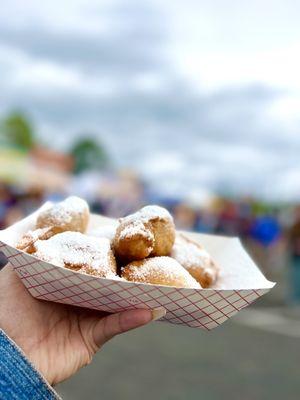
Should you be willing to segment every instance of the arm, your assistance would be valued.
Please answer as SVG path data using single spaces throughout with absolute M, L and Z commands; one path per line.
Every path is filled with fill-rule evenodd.
M 8 338 L 2 329 L 0 329 L 0 382 L 1 386 L 0 391 L 0 398 L 25 400 L 26 399 L 42 399 L 58 399 L 58 397 L 51 387 L 37 371 L 25 356 L 21 349 L 12 341 Z

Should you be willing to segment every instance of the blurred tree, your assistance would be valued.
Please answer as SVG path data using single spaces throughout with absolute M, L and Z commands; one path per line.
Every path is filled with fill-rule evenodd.
M 26 150 L 30 150 L 34 146 L 35 142 L 35 138 L 33 132 L 32 126 L 26 117 L 22 113 L 16 112 L 12 112 L 7 115 L 1 123 L 0 130 L 0 134 L 3 140 L 12 145 L 20 147 Z
M 85 170 L 91 170 L 102 169 L 108 165 L 108 158 L 106 153 L 103 147 L 97 142 L 91 138 L 84 138 L 86 139 L 81 139 L 76 143 L 74 145 L 70 152 L 73 157 L 74 157 L 75 165 L 74 169 L 75 173 L 79 173 Z

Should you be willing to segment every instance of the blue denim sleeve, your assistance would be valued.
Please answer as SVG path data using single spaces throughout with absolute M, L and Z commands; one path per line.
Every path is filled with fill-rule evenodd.
M 32 400 L 59 399 L 59 397 L 33 366 L 25 356 L 21 349 L 0 329 L 0 400 Z

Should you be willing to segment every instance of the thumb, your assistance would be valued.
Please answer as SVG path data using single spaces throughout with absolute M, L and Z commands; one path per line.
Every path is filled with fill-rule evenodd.
M 162 308 L 152 310 L 146 309 L 140 309 L 128 310 L 114 314 L 111 314 L 99 320 L 95 325 L 93 331 L 93 340 L 97 347 L 98 348 L 111 339 L 116 335 L 126 332 L 135 328 L 143 326 L 152 321 L 162 318 L 166 314 L 166 310 Z

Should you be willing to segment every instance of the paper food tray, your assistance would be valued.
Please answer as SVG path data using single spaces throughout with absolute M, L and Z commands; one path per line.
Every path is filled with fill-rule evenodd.
M 0 249 L 7 258 L 33 297 L 40 299 L 110 312 L 116 312 L 128 309 L 139 308 L 154 308 L 163 307 L 167 310 L 163 321 L 171 323 L 210 330 L 220 325 L 235 314 L 269 291 L 275 284 L 266 279 L 244 249 L 238 239 L 212 235 L 207 235 L 185 232 L 186 235 L 197 241 L 206 248 L 220 268 L 220 275 L 215 287 L 207 289 L 188 289 L 129 282 L 100 278 L 66 269 L 40 260 L 31 255 L 19 250 L 15 247 L 22 234 L 34 228 L 36 218 L 41 209 L 48 208 L 51 203 L 46 203 L 39 210 L 5 230 L 0 231 Z M 87 233 L 96 227 L 111 224 L 117 224 L 116 220 L 111 219 L 97 215 L 91 215 L 89 227 Z

